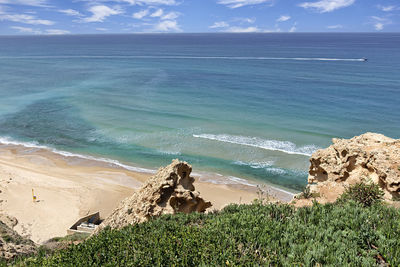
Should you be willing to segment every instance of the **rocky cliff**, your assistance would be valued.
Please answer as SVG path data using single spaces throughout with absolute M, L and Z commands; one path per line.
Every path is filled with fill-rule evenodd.
M 342 194 L 347 186 L 363 181 L 367 183 L 371 182 L 379 184 L 385 194 L 384 196 L 385 200 L 390 201 L 399 199 L 400 195 L 400 140 L 392 139 L 380 134 L 371 133 L 367 133 L 350 139 L 333 139 L 333 144 L 327 148 L 316 151 L 310 158 L 310 166 L 308 180 L 308 186 L 311 194 L 318 201 L 322 203 L 333 202 Z
M 16 219 L 12 217 L 2 214 L 0 214 L 0 258 L 7 259 L 11 259 L 15 257 L 20 256 L 31 254 L 36 252 L 36 246 L 32 241 L 22 237 L 18 234 L 12 229 L 18 223 Z
M 100 226 L 96 229 L 96 233 L 107 226 L 114 228 L 120 228 L 129 224 L 134 224 L 146 221 L 152 217 L 159 216 L 163 214 L 173 214 L 179 212 L 189 213 L 192 212 L 204 212 L 207 208 L 211 207 L 211 203 L 206 201 L 201 198 L 199 192 L 195 191 L 195 187 L 193 186 L 194 178 L 190 176 L 192 169 L 190 165 L 185 162 L 174 160 L 171 164 L 158 170 L 157 174 L 148 179 L 141 189 L 130 197 L 125 199 L 120 204 L 112 213 L 109 217 L 104 220 Z

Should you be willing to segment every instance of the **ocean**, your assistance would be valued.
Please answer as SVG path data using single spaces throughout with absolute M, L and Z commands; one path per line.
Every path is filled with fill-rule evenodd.
M 176 158 L 189 162 L 203 179 L 217 183 L 248 184 L 267 183 L 292 192 L 300 191 L 306 183 L 310 155 L 318 149 L 330 146 L 332 138 L 349 138 L 369 131 L 381 133 L 394 138 L 400 138 L 400 33 L 360 33 L 222 34 L 143 34 L 121 35 L 19 36 L 0 36 L 0 143 L 45 147 L 63 154 L 94 158 L 131 169 L 150 172 Z

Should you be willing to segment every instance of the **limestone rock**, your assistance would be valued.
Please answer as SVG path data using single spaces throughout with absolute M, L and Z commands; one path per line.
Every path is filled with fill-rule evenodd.
M 389 138 L 381 134 L 371 133 L 367 133 L 350 139 L 333 139 L 333 145 L 327 148 L 316 151 L 310 158 L 310 166 L 308 180 L 308 186 L 312 195 L 316 196 L 316 200 L 323 203 L 330 202 L 334 202 L 344 191 L 347 186 L 364 181 L 379 184 L 385 194 L 384 196 L 385 200 L 389 201 L 400 198 L 400 140 Z
M 95 234 L 108 225 L 112 228 L 120 228 L 127 225 L 144 222 L 153 217 L 165 214 L 173 214 L 179 212 L 189 213 L 192 212 L 203 212 L 208 208 L 212 206 L 210 202 L 207 202 L 202 199 L 199 192 L 195 191 L 195 187 L 193 186 L 194 178 L 190 176 L 192 168 L 188 163 L 177 160 L 173 160 L 171 164 L 158 170 L 156 174 L 148 179 L 144 185 L 136 193 L 122 201 L 118 207 L 113 211 L 111 215 L 102 222 L 96 230 Z
M 1 214 L 0 227 L 0 258 L 7 259 L 11 259 L 18 256 L 27 255 L 31 254 L 35 252 L 37 248 L 33 241 L 27 239 L 22 237 L 11 228 L 16 225 L 18 221 L 14 218 L 3 214 Z

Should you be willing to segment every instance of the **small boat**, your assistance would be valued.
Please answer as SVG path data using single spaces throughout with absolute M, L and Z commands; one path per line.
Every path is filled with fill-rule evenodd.
M 365 62 L 369 60 L 366 58 L 362 58 L 362 62 L 363 60 Z

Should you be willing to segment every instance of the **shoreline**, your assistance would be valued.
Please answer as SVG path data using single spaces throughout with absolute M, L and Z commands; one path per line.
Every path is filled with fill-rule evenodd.
M 130 171 L 142 174 L 148 174 L 152 175 L 156 173 L 158 169 L 152 169 L 134 166 L 133 166 L 128 163 L 124 163 L 114 159 L 97 156 L 87 155 L 65 151 L 43 145 L 39 145 L 32 142 L 20 142 L 4 137 L 0 137 L 0 147 L 3 145 L 12 145 L 26 147 L 24 148 L 41 149 L 53 153 L 66 159 L 71 158 L 77 158 L 87 162 L 96 162 L 104 166 L 104 164 L 108 167 L 117 168 L 117 169 L 121 168 Z M 266 187 L 273 192 L 279 192 L 287 196 L 280 200 L 288 202 L 299 192 L 286 188 L 263 181 L 260 181 L 252 179 L 247 179 L 229 175 L 224 175 L 217 173 L 213 173 L 201 171 L 193 171 L 191 175 L 200 181 L 218 185 L 224 185 L 236 187 L 243 186 L 245 190 L 254 191 L 254 188 Z
M 116 165 L 116 161 L 103 159 L 99 160 L 90 156 L 63 155 L 43 146 L 32 145 L 31 147 L 9 142 L 5 144 L 0 142 L 0 212 L 16 218 L 18 222 L 14 229 L 21 235 L 31 239 L 39 245 L 53 237 L 60 236 L 65 236 L 68 228 L 81 217 L 93 212 L 99 211 L 102 218 L 107 217 L 120 202 L 141 187 L 142 183 L 156 171 L 151 173 L 145 169 L 147 173 L 136 171 L 126 169 L 122 163 Z M 260 196 L 257 194 L 258 188 L 238 183 L 230 185 L 211 183 L 194 172 L 192 176 L 196 179 L 194 185 L 203 198 L 214 203 L 211 209 L 220 209 L 230 203 L 236 203 L 240 204 L 249 203 Z M 262 189 L 266 188 L 270 197 L 284 201 L 291 199 L 291 195 L 280 189 L 263 185 Z M 32 202 L 32 189 L 38 198 L 36 202 Z

